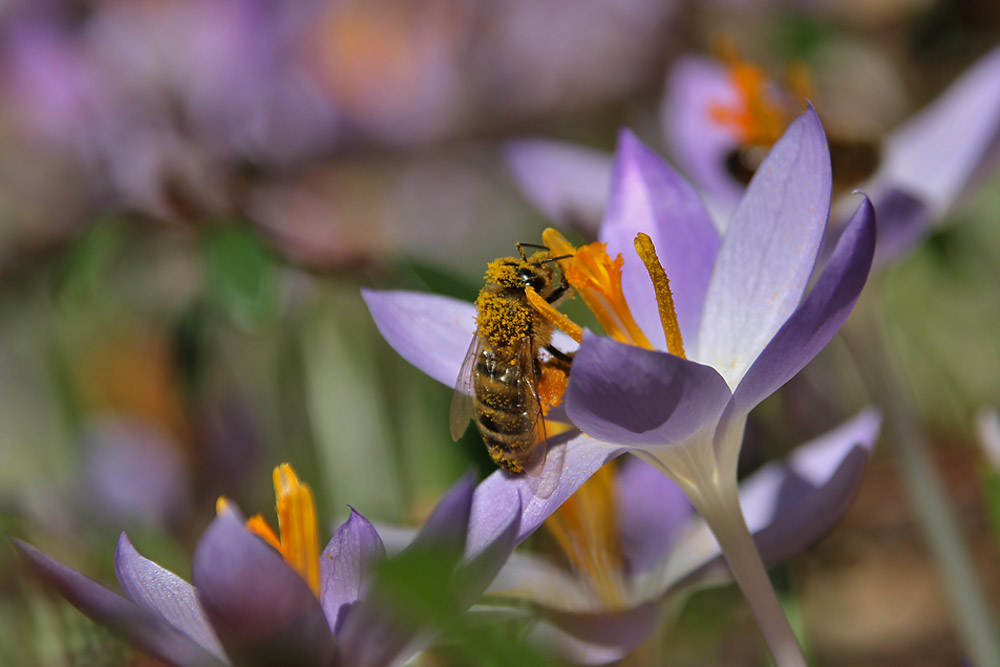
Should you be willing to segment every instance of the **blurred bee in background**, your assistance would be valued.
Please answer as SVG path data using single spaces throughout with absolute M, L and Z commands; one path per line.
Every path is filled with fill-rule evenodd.
M 477 328 L 458 375 L 450 413 L 451 435 L 456 441 L 461 437 L 473 416 L 490 455 L 497 465 L 510 473 L 537 476 L 545 463 L 547 448 L 543 403 L 539 393 L 539 381 L 548 368 L 568 375 L 572 357 L 552 346 L 553 324 L 530 304 L 525 292 L 529 286 L 554 307 L 566 297 L 570 286 L 561 272 L 557 273 L 554 262 L 564 257 L 551 257 L 547 248 L 526 257 L 524 247 L 545 247 L 518 243 L 519 257 L 498 258 L 488 264 L 485 285 L 476 299 Z

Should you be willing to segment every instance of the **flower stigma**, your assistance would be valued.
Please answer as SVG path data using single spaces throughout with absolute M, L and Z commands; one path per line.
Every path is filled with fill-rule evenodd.
M 554 257 L 564 257 L 558 261 L 567 280 L 576 290 L 588 308 L 594 315 L 605 332 L 616 341 L 648 349 L 655 349 L 636 323 L 623 293 L 621 281 L 621 271 L 624 261 L 620 254 L 613 260 L 609 257 L 604 243 L 596 242 L 575 249 L 556 229 L 548 228 L 543 233 L 543 241 Z
M 280 553 L 286 563 L 303 577 L 318 598 L 319 590 L 319 541 L 314 498 L 309 486 L 301 482 L 290 464 L 284 463 L 274 468 L 273 475 L 279 531 L 275 532 L 263 515 L 259 514 L 248 519 L 245 524 L 247 530 L 261 538 Z M 228 501 L 220 496 L 216 509 L 219 514 L 228 508 Z

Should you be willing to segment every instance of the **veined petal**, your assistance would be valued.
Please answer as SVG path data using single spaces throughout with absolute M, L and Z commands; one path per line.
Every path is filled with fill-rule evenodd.
M 327 665 L 332 663 L 335 649 L 331 632 L 319 601 L 303 578 L 283 561 L 279 554 L 245 529 L 233 513 L 224 512 L 214 519 L 198 543 L 192 567 L 193 581 L 204 609 L 227 653 L 240 665 Z
M 198 600 L 193 586 L 173 573 L 141 555 L 130 542 L 126 534 L 122 532 L 114 556 L 115 576 L 128 597 L 139 606 L 161 616 L 212 654 L 225 662 L 226 658 L 221 645 Z
M 166 664 L 199 667 L 215 667 L 225 664 L 203 648 L 193 639 L 176 628 L 164 618 L 110 591 L 89 578 L 54 560 L 32 546 L 14 538 L 13 543 L 31 569 L 48 585 L 59 591 L 66 599 L 90 618 Z
M 740 501 L 749 527 L 764 561 L 773 564 L 800 552 L 832 529 L 851 504 L 881 425 L 880 415 L 872 410 L 868 410 L 836 429 L 795 449 L 786 460 L 769 464 L 745 480 L 740 488 Z M 705 583 L 730 576 L 708 525 L 698 518 L 695 526 L 675 548 L 658 588 L 665 591 L 681 580 Z
M 853 308 L 867 279 L 871 266 L 876 242 L 875 213 L 869 199 L 865 196 L 838 242 L 830 261 L 807 296 L 773 337 L 748 370 L 734 393 L 733 401 L 727 412 L 731 416 L 744 415 L 762 400 L 775 391 L 803 368 L 835 335 Z
M 379 331 L 386 340 L 401 356 L 426 374 L 448 386 L 454 387 L 466 352 L 474 334 L 476 310 L 474 304 L 438 295 L 405 291 L 382 291 L 362 289 L 362 294 Z
M 496 471 L 478 485 L 473 498 L 466 549 L 467 557 L 472 558 L 494 541 L 496 536 L 509 521 L 512 514 L 519 511 L 520 519 L 515 544 L 520 543 L 541 526 L 550 515 L 603 465 L 620 454 L 623 449 L 577 433 L 549 438 L 550 456 L 563 456 L 562 466 L 546 466 L 538 479 L 523 475 L 515 477 L 501 470 Z M 535 492 L 542 487 L 549 493 L 539 494 Z M 565 448 L 561 454 L 552 450 L 557 447 Z
M 908 120 L 888 137 L 885 144 L 883 166 L 875 177 L 872 191 L 876 192 L 882 187 L 890 186 L 903 189 L 919 197 L 931 206 L 936 217 L 944 213 L 960 193 L 1000 133 L 1000 48 L 995 48 L 978 61 L 929 106 Z
M 719 202 L 726 214 L 725 219 L 739 201 L 745 188 L 725 171 L 726 156 L 739 145 L 731 130 L 711 119 L 709 108 L 713 105 L 732 105 L 740 100 L 729 80 L 725 68 L 718 63 L 704 58 L 686 57 L 674 64 L 668 77 L 661 107 L 661 125 L 669 153 L 700 190 Z
M 612 257 L 621 254 L 625 261 L 622 271 L 622 287 L 637 323 L 653 344 L 660 349 L 666 349 L 654 292 L 646 269 L 635 253 L 634 242 L 639 232 L 649 235 L 670 281 L 677 317 L 685 343 L 695 345 L 705 297 L 720 242 L 718 234 L 704 205 L 690 185 L 653 151 L 644 145 L 629 130 L 623 130 L 619 138 L 608 205 L 600 231 L 600 240 L 606 242 L 608 254 Z
M 697 360 L 715 367 L 733 388 L 798 304 L 814 266 L 828 217 L 831 192 L 831 167 L 826 138 L 816 112 L 811 107 L 792 123 L 761 164 L 734 214 L 722 243 L 708 290 L 701 328 Z
M 592 437 L 622 446 L 644 448 L 678 445 L 710 424 L 714 426 L 732 395 L 724 380 L 713 368 L 686 360 L 664 352 L 644 350 L 587 333 L 575 358 L 566 400 L 567 412 L 575 425 Z
M 325 612 L 331 630 L 336 631 L 339 625 L 341 610 L 361 598 L 370 578 L 374 566 L 386 557 L 385 548 L 376 530 L 364 516 L 351 507 L 351 516 L 337 530 L 320 556 L 320 601 Z
M 530 201 L 552 220 L 571 226 L 582 226 L 586 229 L 595 231 L 604 212 L 611 176 L 612 157 L 607 153 L 563 142 L 541 139 L 526 139 L 508 143 L 504 150 L 504 157 L 520 188 Z
M 627 456 L 622 462 L 616 477 L 616 502 L 618 513 L 617 522 L 623 555 L 631 573 L 647 571 L 661 560 L 678 538 L 680 528 L 688 522 L 693 513 L 693 508 L 681 489 L 661 472 L 649 464 L 633 456 Z

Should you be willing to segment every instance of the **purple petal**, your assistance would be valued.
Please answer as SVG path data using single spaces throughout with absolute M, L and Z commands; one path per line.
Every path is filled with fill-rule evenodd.
M 630 132 L 626 130 L 620 134 L 607 213 L 601 226 L 600 240 L 608 243 L 608 252 L 613 257 L 620 253 L 625 259 L 622 275 L 623 290 L 639 325 L 656 347 L 665 349 L 662 327 L 651 281 L 645 267 L 636 254 L 633 243 L 637 233 L 644 232 L 650 236 L 670 280 L 678 319 L 684 340 L 693 345 L 697 343 L 697 335 L 706 293 L 720 243 L 717 231 L 701 200 L 692 188 L 654 152 L 644 145 Z
M 363 289 L 362 294 L 379 331 L 386 340 L 401 356 L 426 374 L 448 386 L 454 387 L 464 358 L 475 331 L 475 308 L 473 304 L 438 295 L 403 291 L 379 291 Z
M 728 411 L 732 415 L 745 414 L 762 400 L 775 391 L 792 377 L 823 349 L 836 333 L 853 308 L 870 272 L 876 242 L 875 213 L 869 200 L 865 196 L 837 244 L 830 261 L 807 296 L 775 335 L 747 372 L 734 393 L 733 402 Z
M 236 663 L 243 665 L 323 665 L 332 663 L 335 647 L 323 609 L 303 578 L 289 567 L 273 549 L 247 531 L 232 513 L 223 513 L 212 522 L 199 541 L 193 561 L 193 581 L 204 609 L 226 651 Z
M 930 205 L 936 217 L 945 212 L 961 192 L 1000 133 L 1000 48 L 996 48 L 978 61 L 933 103 L 894 131 L 886 141 L 882 168 L 874 180 L 880 186 L 892 186 L 912 193 Z
M 552 140 L 533 139 L 510 142 L 505 148 L 504 157 L 519 186 L 528 199 L 552 220 L 571 226 L 578 226 L 595 231 L 604 212 L 611 175 L 611 156 L 604 152 Z
M 469 607 L 477 600 L 507 561 L 518 542 L 521 519 L 521 509 L 519 505 L 511 514 L 508 523 L 493 535 L 482 548 L 469 560 L 461 564 L 456 574 L 455 589 L 460 596 L 458 604 L 463 609 Z
M 735 207 L 746 188 L 731 177 L 725 168 L 725 161 L 728 154 L 738 146 L 738 140 L 729 129 L 712 120 L 708 109 L 714 104 L 730 105 L 739 104 L 738 95 L 727 77 L 725 69 L 716 62 L 700 58 L 688 57 L 674 64 L 667 82 L 661 112 L 661 125 L 669 153 L 676 161 L 678 166 L 693 180 L 697 187 L 713 198 L 719 200 L 728 211 Z
M 126 534 L 122 533 L 119 539 L 114 558 L 116 577 L 128 597 L 139 606 L 162 617 L 221 660 L 226 659 L 221 645 L 205 615 L 192 586 L 181 578 L 138 553 L 129 540 Z
M 515 544 L 520 543 L 536 530 L 553 512 L 605 463 L 619 455 L 622 450 L 581 434 L 577 434 L 564 443 L 558 436 L 549 440 L 550 458 L 557 454 L 561 456 L 561 466 L 546 465 L 539 480 L 523 475 L 515 477 L 499 469 L 478 485 L 473 498 L 466 549 L 467 555 L 470 559 L 495 542 L 512 515 L 519 512 L 520 518 Z M 549 492 L 542 494 L 536 493 L 540 485 Z M 561 455 L 554 451 L 555 446 L 565 450 Z
M 351 507 L 351 514 L 347 521 L 339 527 L 320 556 L 320 599 L 330 627 L 334 632 L 339 626 L 341 609 L 346 605 L 352 604 L 361 598 L 370 578 L 374 566 L 386 558 L 385 548 L 376 530 L 366 518 Z
M 655 628 L 660 617 L 657 603 L 646 603 L 630 609 L 593 613 L 578 613 L 544 610 L 544 617 L 551 623 L 575 637 L 593 645 L 619 648 L 629 652 L 646 639 Z
M 567 412 L 574 424 L 590 436 L 603 441 L 631 447 L 653 447 L 681 443 L 707 426 L 715 424 L 731 396 L 728 386 L 715 369 L 662 352 L 645 350 L 588 333 L 575 357 L 566 399 Z
M 740 501 L 749 528 L 765 562 L 772 565 L 801 552 L 832 529 L 850 506 L 859 484 L 864 468 L 880 429 L 881 416 L 873 410 L 867 410 L 837 429 L 795 449 L 786 460 L 769 464 L 744 481 L 740 488 Z M 696 571 L 698 580 L 714 579 L 729 575 L 715 540 L 706 524 L 700 519 L 695 527 L 676 547 L 672 555 L 675 583 L 679 576 Z
M 879 192 L 874 207 L 877 213 L 877 243 L 875 261 L 876 265 L 883 265 L 900 256 L 907 250 L 917 245 L 929 232 L 934 221 L 931 210 L 926 203 L 906 192 L 894 187 L 888 187 Z
M 15 539 L 13 543 L 27 564 L 42 581 L 56 590 L 91 619 L 118 634 L 145 652 L 167 664 L 206 667 L 222 665 L 223 663 L 161 617 L 108 590 L 87 577 L 52 559 L 30 545 Z
M 469 528 L 469 521 L 473 496 L 476 487 L 474 478 L 471 473 L 466 475 L 455 484 L 436 505 L 432 513 L 411 543 L 408 549 L 432 549 L 443 558 L 457 563 L 464 551 Z
M 631 573 L 642 572 L 650 569 L 664 557 L 678 537 L 678 531 L 690 518 L 693 512 L 692 507 L 679 487 L 653 466 L 633 456 L 624 459 L 616 477 L 616 512 L 622 551 Z
M 794 450 L 786 461 L 769 464 L 741 484 L 740 496 L 744 514 L 765 562 L 777 563 L 797 554 L 830 531 L 848 509 L 854 497 L 881 426 L 881 415 L 873 410 L 866 410 L 846 424 Z
M 722 243 L 706 298 L 697 359 L 718 369 L 733 388 L 750 365 L 797 306 L 812 271 L 825 230 L 831 195 L 831 173 L 829 152 L 823 128 L 812 107 L 792 123 L 761 164 L 734 214 Z

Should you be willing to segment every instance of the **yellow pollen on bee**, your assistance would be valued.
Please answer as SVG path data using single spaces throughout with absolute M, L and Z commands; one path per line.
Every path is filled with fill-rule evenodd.
M 536 386 L 543 416 L 547 416 L 550 409 L 561 404 L 563 396 L 568 386 L 568 378 L 565 372 L 555 367 L 543 365 L 541 369 L 541 374 Z
M 273 475 L 279 531 L 275 532 L 262 515 L 255 515 L 244 523 L 248 531 L 260 537 L 277 550 L 289 566 L 302 576 L 315 594 L 319 595 L 319 542 L 314 497 L 308 485 L 300 481 L 290 464 L 284 463 L 274 469 Z M 224 510 L 228 503 L 221 496 L 217 504 L 217 512 Z
M 567 280 L 577 291 L 609 337 L 620 342 L 649 349 L 653 347 L 634 319 L 622 290 L 621 271 L 624 261 L 619 254 L 613 261 L 606 251 L 606 244 L 597 242 L 575 249 L 557 230 L 550 228 L 543 233 L 543 241 L 554 257 L 561 257 L 559 264 Z
M 614 479 L 616 464 L 612 462 L 603 467 L 585 483 L 545 522 L 545 526 L 568 559 L 573 569 L 610 610 L 624 607 L 625 591 L 621 548 L 615 516 Z
M 675 309 L 669 278 L 659 261 L 651 238 L 643 233 L 639 233 L 634 242 L 636 252 L 645 265 L 653 285 L 668 351 L 675 356 L 686 358 L 681 332 Z

